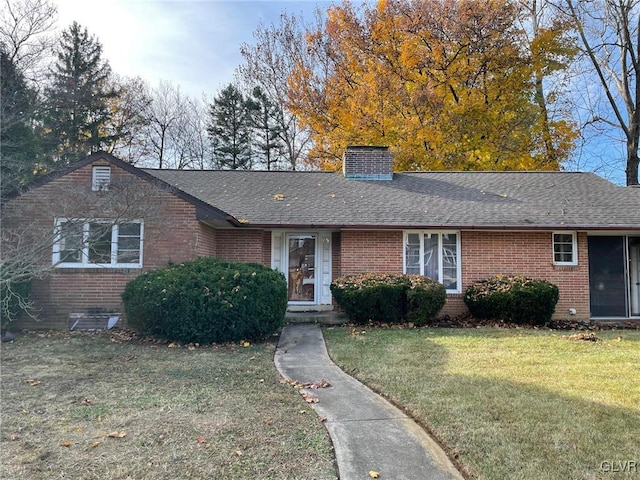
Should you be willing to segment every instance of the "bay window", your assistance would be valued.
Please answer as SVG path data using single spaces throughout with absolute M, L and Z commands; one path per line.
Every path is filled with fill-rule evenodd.
M 404 236 L 405 249 L 404 262 L 404 274 L 419 274 L 433 279 L 443 284 L 449 293 L 459 293 L 461 286 L 461 277 L 459 257 L 460 248 L 459 243 L 459 232 L 419 231 L 405 231 Z

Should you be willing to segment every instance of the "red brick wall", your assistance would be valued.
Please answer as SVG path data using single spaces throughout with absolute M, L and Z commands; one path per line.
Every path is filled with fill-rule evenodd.
M 333 232 L 331 241 L 332 243 L 332 280 L 334 280 L 342 275 L 341 256 L 342 255 L 341 248 L 341 232 Z
M 560 298 L 556 308 L 555 318 L 569 318 L 568 309 L 574 307 L 577 311 L 576 319 L 588 319 L 590 314 L 587 234 L 578 233 L 578 266 L 553 266 L 552 255 L 552 232 L 488 232 L 468 231 L 461 234 L 462 263 L 462 278 L 463 288 L 476 281 L 496 274 L 511 275 L 522 275 L 545 279 L 557 285 L 560 290 Z
M 258 230 L 217 230 L 216 235 L 217 243 L 216 256 L 225 260 L 232 261 L 259 263 L 264 263 L 265 257 L 269 258 L 268 266 L 270 266 L 270 237 L 268 241 L 269 247 L 269 253 L 265 254 L 264 249 L 266 242 L 263 238 L 265 232 Z
M 143 269 L 79 268 L 57 268 L 48 277 L 33 282 L 32 295 L 39 310 L 40 323 L 28 322 L 27 326 L 39 328 L 59 327 L 67 328 L 69 313 L 86 311 L 91 308 L 101 308 L 122 311 L 120 296 L 126 283 L 144 271 L 214 253 L 216 248 L 216 232 L 211 228 L 197 221 L 195 217 L 195 207 L 172 194 L 153 187 L 128 172 L 112 166 L 112 185 L 133 184 L 138 191 L 144 190 L 149 192 L 143 201 L 149 203 L 140 210 L 148 212 L 144 217 Z M 16 222 L 24 222 L 31 231 L 52 229 L 55 217 L 94 218 L 112 218 L 104 204 L 96 202 L 100 195 L 115 194 L 115 187 L 107 193 L 91 192 L 92 168 L 91 164 L 32 190 L 13 200 L 3 210 L 3 220 L 8 217 L 15 219 L 13 223 L 5 224 L 4 228 L 16 228 Z M 52 260 L 50 247 L 42 259 L 43 264 L 50 265 Z M 96 165 L 106 165 L 105 161 L 96 161 Z
M 215 229 L 203 223 L 200 223 L 198 235 L 196 252 L 198 257 L 215 256 L 217 243 L 217 238 Z
M 340 252 L 340 269 L 341 275 L 349 275 L 368 272 L 379 272 L 402 273 L 403 263 L 403 231 L 350 231 L 341 231 Z
M 578 234 L 578 265 L 574 267 L 552 265 L 552 232 L 496 232 L 462 231 L 461 239 L 462 290 L 475 281 L 498 274 L 509 275 L 524 275 L 549 280 L 560 288 L 560 299 L 556 308 L 555 318 L 569 318 L 568 308 L 575 308 L 578 314 L 573 318 L 580 319 L 589 319 L 589 291 L 586 234 Z M 339 243 L 334 242 L 334 251 L 339 250 L 339 254 L 334 253 L 334 272 L 337 264 L 342 275 L 370 272 L 402 272 L 403 260 L 403 231 L 342 231 Z M 467 312 L 461 294 L 449 294 L 442 315 L 459 315 Z
M 262 264 L 270 268 L 271 268 L 271 244 L 272 238 L 271 231 L 262 231 Z

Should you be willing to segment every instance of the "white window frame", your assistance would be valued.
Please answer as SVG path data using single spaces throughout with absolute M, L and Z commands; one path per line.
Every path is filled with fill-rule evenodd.
M 130 224 L 135 223 L 140 225 L 139 256 L 138 262 L 130 263 L 118 263 L 118 249 L 119 225 L 110 220 L 103 219 L 91 220 L 60 218 L 55 220 L 55 238 L 52 259 L 53 265 L 57 268 L 142 268 L 143 262 L 144 228 L 144 222 L 139 219 L 122 222 L 120 224 Z M 111 243 L 110 262 L 106 263 L 94 263 L 89 261 L 90 256 L 89 252 L 90 244 L 88 241 L 90 225 L 101 223 L 108 224 L 111 228 Z M 81 262 L 65 262 L 61 261 L 62 225 L 70 221 L 82 225 L 83 243 L 81 258 Z
M 553 265 L 564 266 L 574 266 L 578 265 L 578 256 L 577 233 L 574 231 L 553 231 L 552 234 L 552 255 Z M 562 261 L 556 260 L 556 244 L 561 242 L 556 242 L 556 235 L 571 235 L 572 240 L 571 243 L 572 247 L 571 256 L 572 257 L 571 261 Z M 566 244 L 565 241 L 561 243 Z
M 450 234 L 456 234 L 456 289 L 446 289 L 447 293 L 462 293 L 461 274 L 461 238 L 460 231 L 450 230 L 405 230 L 403 237 L 403 272 L 407 273 L 407 257 L 406 250 L 408 243 L 408 236 L 411 234 L 418 234 L 420 241 L 420 274 L 424 275 L 425 270 L 424 259 L 424 241 L 425 235 L 438 235 L 438 276 L 437 281 L 443 284 L 443 235 Z
M 92 173 L 92 191 L 108 191 L 110 186 L 111 180 L 111 166 L 93 166 Z

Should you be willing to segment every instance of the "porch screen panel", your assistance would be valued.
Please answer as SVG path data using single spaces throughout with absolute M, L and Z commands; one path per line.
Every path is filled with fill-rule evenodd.
M 590 297 L 591 317 L 623 317 L 627 315 L 626 297 L 624 237 L 618 236 L 588 236 Z

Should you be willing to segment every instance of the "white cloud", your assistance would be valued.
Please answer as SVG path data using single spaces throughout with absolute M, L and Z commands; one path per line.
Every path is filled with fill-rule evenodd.
M 188 94 L 199 97 L 203 92 L 212 95 L 233 80 L 234 69 L 243 61 L 239 52 L 241 42 L 252 42 L 252 33 L 261 21 L 266 23 L 277 22 L 281 11 L 310 13 L 316 3 L 327 4 L 323 1 L 273 1 L 162 0 L 54 0 L 58 7 L 60 29 L 67 28 L 74 20 L 87 28 L 90 34 L 95 35 L 103 46 L 103 57 L 108 60 L 114 72 L 124 76 L 140 76 L 154 86 L 161 80 L 167 80 L 181 87 Z

